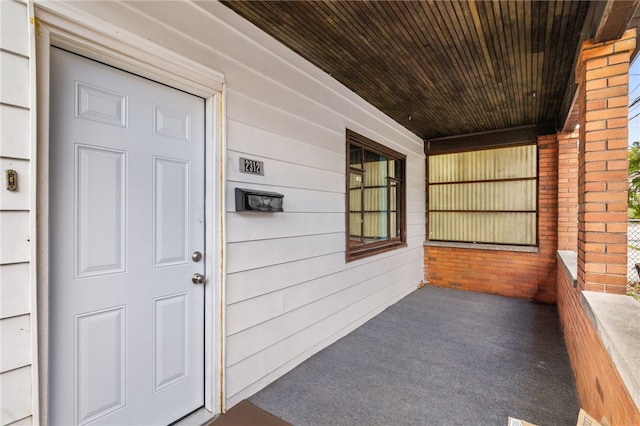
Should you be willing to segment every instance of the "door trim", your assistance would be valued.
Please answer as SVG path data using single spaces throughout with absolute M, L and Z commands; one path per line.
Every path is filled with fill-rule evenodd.
M 204 344 L 205 370 L 205 408 L 212 416 L 225 411 L 224 348 L 225 229 L 224 225 L 225 209 L 226 104 L 226 85 L 222 74 L 151 42 L 60 2 L 51 2 L 42 7 L 36 3 L 35 9 L 37 113 L 36 177 L 37 233 L 37 254 L 35 259 L 37 276 L 38 352 L 38 376 L 34 387 L 39 393 L 39 424 L 48 424 L 49 352 L 49 258 L 48 254 L 49 236 L 48 218 L 49 214 L 48 168 L 49 150 L 49 53 L 51 46 L 59 47 L 204 98 L 205 102 L 205 216 L 206 223 L 205 244 L 205 263 L 208 279 L 205 285 L 205 340 Z

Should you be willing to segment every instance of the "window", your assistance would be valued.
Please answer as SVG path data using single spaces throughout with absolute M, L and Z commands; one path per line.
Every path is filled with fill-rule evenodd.
M 537 148 L 535 144 L 431 155 L 428 159 L 428 232 L 429 240 L 533 246 L 537 244 Z
M 405 245 L 405 225 L 404 180 L 405 156 L 347 129 L 347 171 L 348 175 L 346 192 L 347 220 L 347 260 L 352 260 Z

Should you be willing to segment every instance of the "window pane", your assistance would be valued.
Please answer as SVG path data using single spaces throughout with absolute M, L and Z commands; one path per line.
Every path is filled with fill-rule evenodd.
M 466 183 L 452 183 L 433 185 L 429 185 L 429 201 L 431 210 L 491 210 L 532 211 L 536 209 L 536 179 L 520 180 L 498 181 Z
M 366 150 L 364 152 L 364 159 L 365 181 L 363 194 L 364 200 L 364 236 L 371 241 L 386 239 L 388 238 L 387 231 L 387 174 L 388 162 L 385 156 Z
M 428 167 L 429 183 L 496 180 L 501 179 L 535 178 L 537 171 L 537 145 L 529 145 L 473 151 L 445 154 L 431 155 L 428 160 Z
M 386 186 L 387 168 L 387 160 L 385 156 L 373 153 L 365 150 L 365 161 L 364 165 L 365 177 L 365 187 L 375 187 Z
M 363 149 L 360 147 L 354 145 L 350 145 L 350 166 L 353 168 L 362 169 L 362 153 Z
M 349 236 L 351 241 L 362 241 L 362 183 L 363 179 L 361 173 L 350 172 L 349 209 Z
M 537 237 L 537 148 L 535 144 L 528 145 L 435 155 L 430 156 L 428 161 L 429 239 L 434 240 L 529 245 L 535 245 Z
M 464 242 L 532 245 L 536 244 L 536 213 L 473 212 L 429 212 L 429 239 L 444 241 L 459 241 Z
M 389 195 L 390 199 L 390 203 L 391 209 L 389 213 L 389 218 L 390 224 L 389 228 L 391 233 L 390 238 L 400 238 L 400 232 L 399 223 L 397 219 L 398 212 L 400 211 L 400 207 L 399 203 L 400 199 L 398 196 L 398 183 L 394 181 L 391 181 Z
M 375 240 L 383 239 L 387 239 L 387 194 L 386 187 L 364 188 L 364 204 L 365 208 L 364 221 L 364 233 L 365 237 Z

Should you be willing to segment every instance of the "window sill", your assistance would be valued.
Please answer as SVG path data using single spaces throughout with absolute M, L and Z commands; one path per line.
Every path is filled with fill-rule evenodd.
M 560 262 L 560 264 L 563 268 L 565 273 L 570 279 L 573 286 L 575 289 L 577 286 L 577 253 L 572 251 L 558 250 L 557 253 L 557 257 Z
M 425 246 L 436 247 L 460 248 L 467 249 L 488 250 L 501 251 L 524 252 L 531 253 L 538 253 L 540 248 L 536 247 L 528 246 L 507 245 L 495 244 L 473 243 L 452 242 L 436 241 L 432 241 L 426 240 L 423 245 Z
M 586 291 L 582 291 L 581 303 L 608 353 L 613 361 L 636 406 L 640 406 L 640 341 L 638 337 L 637 324 L 640 317 L 640 304 L 630 296 Z
M 352 248 L 351 250 L 347 250 L 346 257 L 347 262 L 353 261 L 365 258 L 379 254 L 398 249 L 407 247 L 407 244 L 403 242 L 398 242 L 396 243 L 391 243 L 382 245 L 378 245 L 373 247 L 362 248 L 355 250 Z
M 587 291 L 583 291 L 580 298 L 580 302 L 623 381 L 636 405 L 640 407 L 640 340 L 637 336 L 637 322 L 640 317 L 640 304 L 630 296 Z M 566 274 L 572 279 L 575 288 L 577 284 L 577 253 L 570 251 L 557 251 L 557 257 Z

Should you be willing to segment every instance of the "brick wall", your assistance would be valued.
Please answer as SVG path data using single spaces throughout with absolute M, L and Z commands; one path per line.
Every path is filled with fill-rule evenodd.
M 581 406 L 593 417 L 597 420 L 607 419 L 603 424 L 618 425 L 640 425 L 640 414 L 615 367 L 610 357 L 580 303 L 580 290 L 573 288 L 563 268 L 558 268 L 558 306 L 566 344 L 569 355 Z
M 503 250 L 489 250 L 428 246 L 424 246 L 425 279 L 430 285 L 455 288 L 513 297 L 523 298 L 550 303 L 555 302 L 556 296 L 557 207 L 558 203 L 557 189 L 558 179 L 558 145 L 555 135 L 540 137 L 538 141 L 539 155 L 539 186 L 538 199 L 539 211 L 538 226 L 539 248 L 538 253 L 519 252 Z
M 578 133 L 565 134 L 558 134 L 558 235 L 558 250 L 567 250 L 576 251 L 577 245 L 578 195 L 577 197 L 578 183 Z
M 627 153 L 628 75 L 630 54 L 635 46 L 635 30 L 629 30 L 619 40 L 595 44 L 587 40 L 583 45 L 576 77 L 578 84 L 578 104 L 580 108 L 580 140 L 578 178 L 578 286 L 587 290 L 622 294 L 626 291 L 627 271 Z

